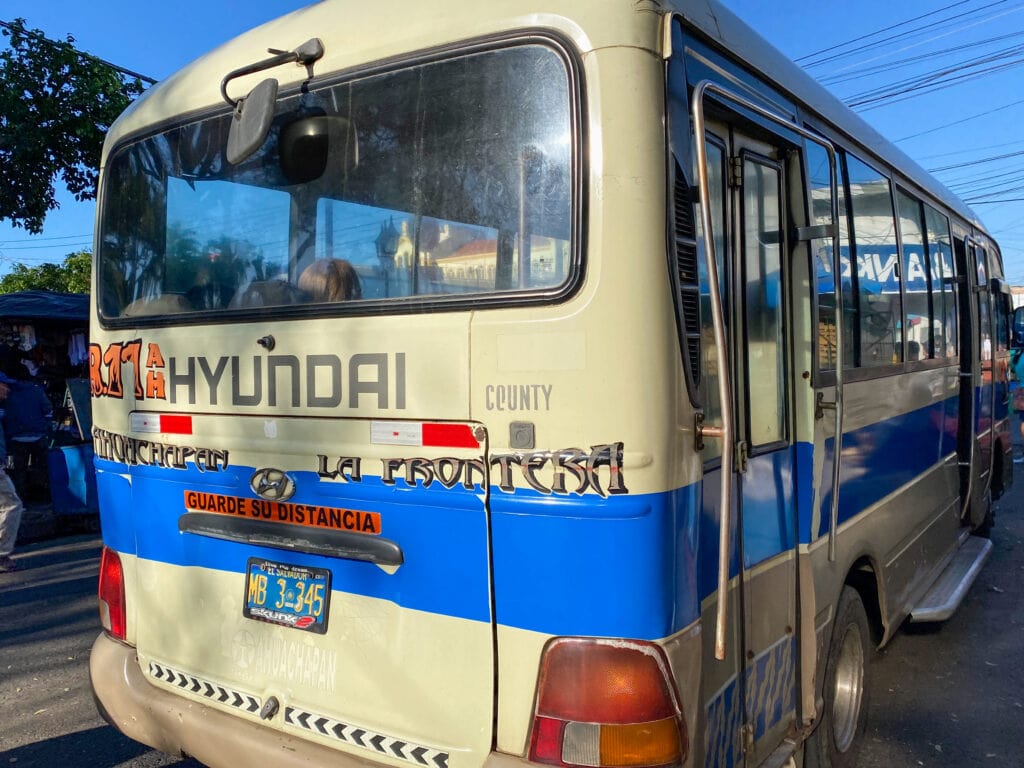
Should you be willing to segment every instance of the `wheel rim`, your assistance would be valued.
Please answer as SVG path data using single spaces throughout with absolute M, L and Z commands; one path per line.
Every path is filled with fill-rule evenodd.
M 854 741 L 859 719 L 863 690 L 865 660 L 860 629 L 857 625 L 853 624 L 846 628 L 835 670 L 832 713 L 833 733 L 836 747 L 839 752 L 846 752 Z

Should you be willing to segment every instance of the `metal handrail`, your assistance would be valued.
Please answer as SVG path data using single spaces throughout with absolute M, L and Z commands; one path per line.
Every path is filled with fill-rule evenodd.
M 705 259 L 708 278 L 714 340 L 719 353 L 717 357 L 718 384 L 722 415 L 721 437 L 722 441 L 720 498 L 721 510 L 719 545 L 718 595 L 716 617 L 715 658 L 721 660 L 725 659 L 725 637 L 727 618 L 731 546 L 731 499 L 734 439 L 732 391 L 729 376 L 729 360 L 711 217 L 704 111 L 704 102 L 706 94 L 714 94 L 727 103 L 731 102 L 824 147 L 829 155 L 833 227 L 833 256 L 836 278 L 836 337 L 838 352 L 836 371 L 836 423 L 837 447 L 841 447 L 842 423 L 842 306 L 838 228 L 837 180 L 835 151 L 831 144 L 813 132 L 713 82 L 704 80 L 695 87 L 691 101 L 696 147 L 697 172 L 700 194 Z M 833 472 L 832 521 L 836 521 L 838 507 L 839 453 L 837 449 Z M 830 553 L 834 560 L 834 538 L 830 538 Z M 834 522 L 830 536 L 834 537 Z

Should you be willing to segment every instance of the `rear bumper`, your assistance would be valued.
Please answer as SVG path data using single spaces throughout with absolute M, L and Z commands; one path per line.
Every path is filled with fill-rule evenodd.
M 134 649 L 101 634 L 94 643 L 90 658 L 90 678 L 97 707 L 107 722 L 129 737 L 171 755 L 188 755 L 213 768 L 228 768 L 241 765 L 269 765 L 278 768 L 309 768 L 313 766 L 330 766 L 334 768 L 379 768 L 383 763 L 365 759 L 281 732 L 277 730 L 184 698 L 150 684 L 139 667 Z M 531 764 L 521 758 L 491 752 L 484 768 L 523 768 Z

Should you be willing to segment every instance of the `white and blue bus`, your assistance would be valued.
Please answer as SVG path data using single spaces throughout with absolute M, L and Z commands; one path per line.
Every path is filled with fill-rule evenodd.
M 1007 397 L 1009 298 L 997 246 L 968 208 L 715 1 L 499 0 L 462 6 L 325 0 L 240 36 L 150 90 L 112 126 L 104 150 L 98 211 L 90 357 L 97 481 L 104 541 L 99 593 L 104 628 L 91 653 L 91 681 L 102 714 L 132 739 L 212 765 L 495 768 L 532 764 L 605 768 L 854 765 L 867 711 L 866 666 L 906 619 L 939 622 L 953 612 L 991 548 L 992 502 L 1011 482 Z

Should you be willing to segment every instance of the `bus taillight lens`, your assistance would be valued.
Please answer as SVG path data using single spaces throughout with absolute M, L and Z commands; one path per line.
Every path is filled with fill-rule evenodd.
M 114 637 L 122 640 L 126 640 L 126 619 L 123 572 L 120 558 L 116 552 L 104 546 L 101 559 L 99 578 L 99 602 L 101 623 L 105 630 Z
M 531 761 L 554 765 L 626 768 L 644 768 L 677 764 L 685 759 L 688 747 L 686 726 L 663 651 L 652 643 L 636 641 L 560 638 L 548 645 L 542 660 L 530 753 Z

